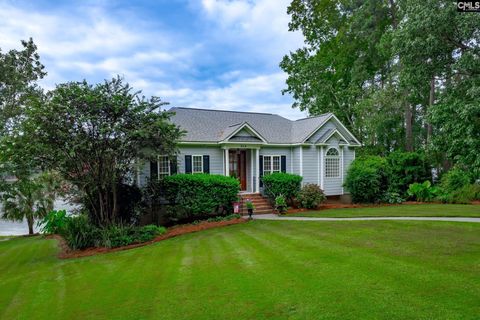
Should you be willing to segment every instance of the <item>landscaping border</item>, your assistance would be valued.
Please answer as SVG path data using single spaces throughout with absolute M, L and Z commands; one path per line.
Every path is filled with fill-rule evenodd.
M 78 258 L 113 252 L 122 251 L 145 246 L 164 240 L 185 234 L 192 233 L 204 230 L 248 222 L 243 218 L 231 219 L 233 220 L 211 222 L 205 221 L 198 224 L 192 224 L 180 225 L 169 228 L 166 233 L 158 236 L 152 240 L 146 242 L 133 244 L 126 246 L 111 248 L 99 247 L 101 248 L 89 248 L 82 250 L 71 250 L 64 239 L 59 235 L 52 235 L 46 237 L 57 239 L 60 250 L 58 254 L 58 258 L 63 259 L 67 259 Z

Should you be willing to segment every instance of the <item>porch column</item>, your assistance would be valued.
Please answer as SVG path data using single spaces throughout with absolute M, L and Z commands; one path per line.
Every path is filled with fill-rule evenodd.
M 260 176 L 259 178 L 260 170 L 259 171 L 260 164 L 259 149 L 256 149 L 256 157 L 255 161 L 256 165 L 255 176 L 256 176 L 255 183 L 255 188 L 254 192 L 260 193 L 260 186 L 259 182 Z
M 343 188 L 344 180 L 344 146 L 341 146 L 341 164 L 340 168 L 341 172 L 342 190 L 342 194 L 344 194 L 344 186 Z
M 254 155 L 253 150 L 255 149 L 251 149 L 250 152 L 250 163 L 251 179 L 251 183 L 250 184 L 252 193 L 253 192 L 255 192 L 254 179 Z
M 225 176 L 229 176 L 229 149 L 227 148 L 224 149 L 225 155 L 225 167 L 224 165 L 225 171 Z
M 323 191 L 324 189 L 324 146 L 321 146 L 320 153 L 320 186 Z

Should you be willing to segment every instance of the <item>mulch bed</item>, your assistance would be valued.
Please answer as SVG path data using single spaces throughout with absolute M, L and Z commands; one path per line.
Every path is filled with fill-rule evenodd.
M 212 222 L 205 221 L 195 225 L 191 224 L 184 225 L 180 225 L 169 228 L 165 234 L 161 235 L 150 241 L 141 243 L 133 244 L 127 246 L 112 248 L 89 248 L 82 250 L 71 250 L 64 239 L 59 235 L 52 235 L 46 237 L 48 238 L 53 238 L 58 240 L 58 244 L 60 249 L 58 257 L 62 259 L 66 259 L 77 258 L 112 252 L 127 250 L 144 246 L 184 234 L 196 232 L 208 229 L 221 227 L 248 222 L 247 219 L 239 218 L 226 221 Z

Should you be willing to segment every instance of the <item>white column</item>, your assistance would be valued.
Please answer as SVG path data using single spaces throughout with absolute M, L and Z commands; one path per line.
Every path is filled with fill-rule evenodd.
M 250 152 L 251 157 L 250 162 L 251 180 L 250 187 L 252 192 L 254 192 L 254 153 L 253 155 L 254 149 L 251 149 Z
M 323 191 L 324 189 L 324 146 L 321 146 L 320 153 L 320 167 L 321 171 L 320 178 L 320 186 Z
M 229 149 L 227 148 L 225 148 L 225 176 L 229 176 Z
M 341 168 L 341 173 L 342 189 L 342 194 L 344 194 L 344 186 L 343 188 L 344 180 L 344 146 L 341 146 L 341 160 L 340 158 L 341 163 L 340 170 Z
M 259 149 L 256 149 L 256 158 L 255 162 L 256 164 L 255 173 L 256 177 L 255 182 L 255 188 L 254 192 L 260 193 L 260 186 L 259 182 L 260 176 L 259 178 L 260 172 L 259 168 L 260 166 L 260 160 Z

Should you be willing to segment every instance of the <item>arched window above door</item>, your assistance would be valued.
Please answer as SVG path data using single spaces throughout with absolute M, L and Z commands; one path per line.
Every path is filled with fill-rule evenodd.
M 327 150 L 325 157 L 325 177 L 328 178 L 336 178 L 340 177 L 340 154 L 337 148 L 332 147 Z

